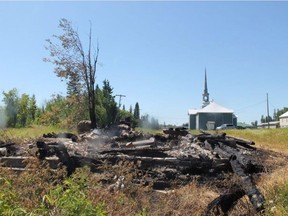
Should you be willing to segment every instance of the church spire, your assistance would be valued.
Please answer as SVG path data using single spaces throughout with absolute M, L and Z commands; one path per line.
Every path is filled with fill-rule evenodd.
M 205 70 L 205 78 L 204 89 L 203 98 L 203 102 L 202 107 L 204 107 L 208 105 L 209 103 L 209 95 L 207 85 L 207 78 L 206 67 Z

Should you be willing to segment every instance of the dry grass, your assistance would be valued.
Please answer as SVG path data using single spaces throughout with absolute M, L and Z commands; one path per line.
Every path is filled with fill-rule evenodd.
M 285 166 L 278 169 L 274 172 L 269 174 L 263 175 L 262 175 L 260 180 L 258 184 L 261 191 L 265 197 L 266 199 L 266 211 L 265 215 L 273 216 L 271 215 L 277 216 L 288 215 L 288 165 Z
M 132 184 L 132 180 L 137 174 L 137 166 L 125 163 L 114 166 L 105 165 L 103 168 L 106 172 L 96 174 L 90 172 L 85 168 L 82 169 L 86 176 L 85 196 L 95 205 L 103 202 L 108 215 L 137 215 L 141 216 L 148 215 L 164 216 L 177 215 L 202 215 L 208 204 L 224 191 L 218 191 L 215 185 L 201 185 L 196 181 L 191 182 L 190 184 L 170 191 L 160 192 L 155 191 L 149 186 L 144 186 Z M 36 209 L 43 209 L 43 197 L 66 179 L 63 168 L 56 172 L 48 168 L 37 160 L 32 158 L 29 164 L 30 171 L 24 172 L 18 174 L 5 169 L 0 169 L 0 180 L 4 177 L 11 182 L 12 188 L 5 188 L 13 194 L 13 205 L 23 208 L 26 212 L 38 215 L 48 215 L 53 212 L 55 208 L 48 209 L 48 211 L 41 211 Z M 274 156 L 266 159 L 269 164 L 279 168 L 271 173 L 261 174 L 261 177 L 256 181 L 257 185 L 267 200 L 265 215 L 288 215 L 288 165 L 284 167 L 285 158 Z M 251 130 L 247 129 L 245 130 L 233 130 L 225 131 L 227 135 L 234 136 L 255 141 L 258 148 L 273 149 L 274 151 L 288 153 L 288 129 L 271 129 Z M 40 136 L 44 133 L 53 132 L 61 132 L 61 130 L 46 128 L 12 129 L 4 132 L 13 140 L 21 141 L 25 138 L 31 139 Z M 229 215 L 253 215 L 255 214 L 248 198 L 245 196 L 238 202 Z M 123 177 L 124 188 L 120 190 L 111 190 L 111 185 L 117 180 L 113 180 L 114 176 Z M 227 176 L 226 181 L 221 182 L 222 186 L 230 187 L 238 182 L 237 176 Z
M 163 191 L 161 192 L 152 190 L 149 186 L 141 187 L 135 185 L 126 180 L 124 189 L 116 192 L 111 192 L 107 187 L 99 185 L 90 189 L 90 198 L 95 203 L 102 202 L 104 201 L 108 215 L 153 215 L 157 216 L 170 215 L 196 215 L 202 215 L 207 205 L 219 195 L 212 189 L 206 186 L 200 186 L 197 182 L 193 182 L 181 188 L 170 191 Z

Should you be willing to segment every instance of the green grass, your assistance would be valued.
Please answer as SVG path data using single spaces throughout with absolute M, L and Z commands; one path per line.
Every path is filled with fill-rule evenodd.
M 36 138 L 40 137 L 45 133 L 52 133 L 52 132 L 56 133 L 63 132 L 67 132 L 67 130 L 59 128 L 60 127 L 50 126 L 32 126 L 28 128 L 14 128 L 0 129 L 0 141 L 7 142 L 23 143 L 25 141 L 32 140 Z
M 64 177 L 58 178 L 65 180 L 54 184 L 50 179 L 52 175 L 45 169 L 41 169 L 37 173 L 33 172 L 27 174 L 23 173 L 20 178 L 10 177 L 1 170 L 0 179 L 1 192 L 0 193 L 0 215 L 9 215 L 48 215 L 53 212 L 65 214 L 83 213 L 97 212 L 104 215 L 108 212 L 112 214 L 118 212 L 125 213 L 129 212 L 134 215 L 146 215 L 153 214 L 159 207 L 159 203 L 163 203 L 161 208 L 165 210 L 168 216 L 176 207 L 180 213 L 190 212 L 191 206 L 195 206 L 199 201 L 198 199 L 192 202 L 191 197 L 195 197 L 195 194 L 202 194 L 206 200 L 199 209 L 195 209 L 194 215 L 201 215 L 201 209 L 217 195 L 212 191 L 206 188 L 202 188 L 197 186 L 195 190 L 185 188 L 177 190 L 176 195 L 171 195 L 160 198 L 158 204 L 153 207 L 154 200 L 143 192 L 144 188 L 138 187 L 133 189 L 125 188 L 126 193 L 112 194 L 102 188 L 96 177 L 85 170 L 75 174 L 70 178 Z M 267 201 L 265 215 L 288 215 L 288 165 L 278 169 L 272 173 L 262 174 L 258 184 Z M 288 154 L 288 128 L 280 128 L 278 129 L 259 129 L 229 130 L 223 131 L 229 136 L 233 136 L 245 139 L 252 140 L 256 143 L 256 147 L 268 149 Z M 45 133 L 51 133 L 68 132 L 67 130 L 56 127 L 35 126 L 30 128 L 8 129 L 0 129 L 0 140 L 9 140 L 18 143 L 37 138 L 41 136 Z M 137 129 L 144 132 L 153 134 L 162 133 L 162 130 L 147 130 Z M 120 198 L 124 200 L 125 206 L 116 201 Z M 177 204 L 180 196 L 182 200 L 180 206 Z M 192 134 L 199 134 L 199 131 L 191 131 Z M 119 173 L 119 177 L 123 174 Z M 83 180 L 82 176 L 86 176 Z
M 254 129 L 234 130 L 227 130 L 222 132 L 224 132 L 228 135 L 251 140 L 255 142 L 257 147 L 273 150 L 280 152 L 287 153 L 288 153 L 288 128 L 278 128 L 276 129 Z

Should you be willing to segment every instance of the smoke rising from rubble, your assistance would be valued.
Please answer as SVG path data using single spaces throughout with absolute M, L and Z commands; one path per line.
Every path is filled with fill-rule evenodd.
M 6 126 L 6 120 L 7 120 L 5 112 L 3 109 L 0 109 L 0 128 L 5 128 Z

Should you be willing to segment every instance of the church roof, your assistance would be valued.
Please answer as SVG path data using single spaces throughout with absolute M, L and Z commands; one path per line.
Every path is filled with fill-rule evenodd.
M 288 111 L 283 114 L 278 117 L 281 118 L 288 117 Z
M 233 113 L 234 111 L 230 109 L 224 107 L 220 105 L 213 101 L 208 104 L 208 105 L 203 108 L 198 110 L 194 109 L 189 109 L 188 112 L 189 115 L 196 115 L 198 113 Z
M 196 115 L 198 111 L 198 109 L 189 109 L 188 111 L 188 115 Z

